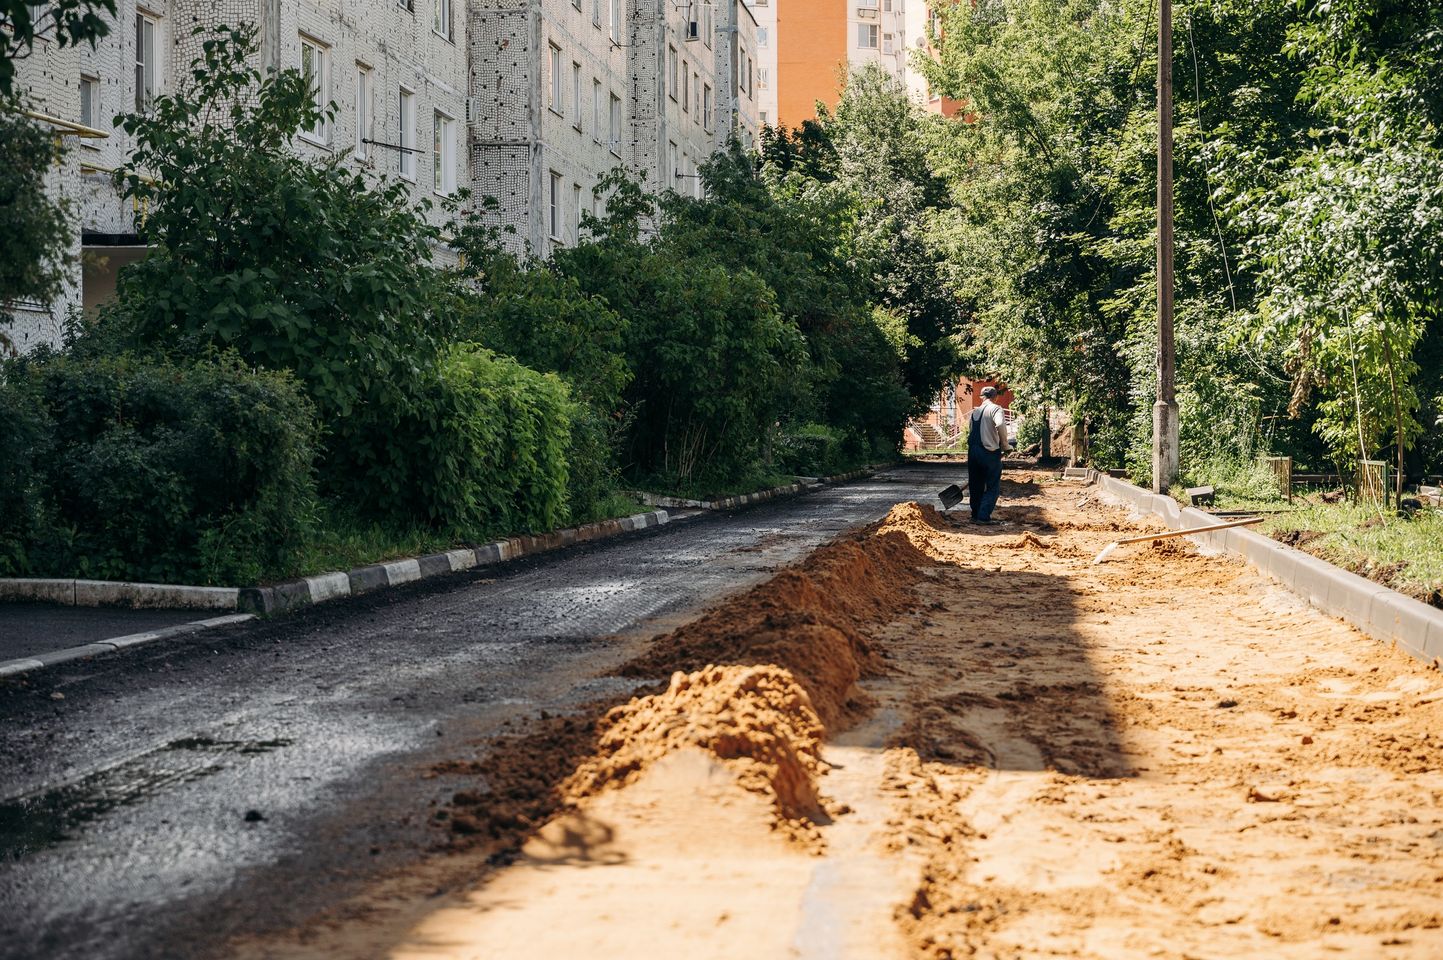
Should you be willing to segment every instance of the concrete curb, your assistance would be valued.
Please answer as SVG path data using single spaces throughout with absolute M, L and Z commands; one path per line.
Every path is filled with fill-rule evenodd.
M 78 606 L 114 606 L 157 609 L 203 609 L 239 611 L 250 614 L 271 614 L 487 564 L 499 562 L 588 541 L 665 524 L 671 518 L 664 509 L 537 535 L 530 535 L 431 555 L 402 559 L 341 572 L 330 572 L 264 587 L 205 587 L 85 580 L 21 578 L 0 579 L 0 600 L 34 600 Z
M 244 613 L 227 615 L 145 632 L 112 638 L 79 646 L 50 651 L 30 657 L 4 661 L 0 661 L 0 678 L 20 675 L 36 669 L 116 651 L 125 648 L 203 631 L 211 628 L 249 621 L 255 619 L 255 614 Z
M 1399 646 L 1415 658 L 1436 667 L 1443 666 L 1443 611 L 1243 527 L 1188 538 L 1212 548 L 1238 555 L 1327 614 L 1340 618 L 1374 639 Z M 1218 522 L 1211 514 L 1177 504 L 1171 497 L 1154 494 L 1122 480 L 1094 472 L 1092 479 L 1104 492 L 1144 513 L 1159 517 L 1171 530 L 1208 525 Z
M 646 505 L 679 509 L 684 508 L 714 511 L 729 510 L 786 496 L 809 492 L 825 486 L 843 483 L 869 474 L 880 468 L 878 464 L 823 478 L 798 478 L 795 483 L 753 492 L 706 501 L 688 499 L 639 491 L 633 494 Z

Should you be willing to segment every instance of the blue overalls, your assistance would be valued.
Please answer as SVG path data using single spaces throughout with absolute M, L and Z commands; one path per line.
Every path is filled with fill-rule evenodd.
M 974 519 L 981 521 L 989 521 L 998 498 L 1002 471 L 1002 450 L 988 451 L 983 444 L 981 437 L 981 425 L 982 407 L 971 412 L 968 440 L 968 468 L 971 512 Z

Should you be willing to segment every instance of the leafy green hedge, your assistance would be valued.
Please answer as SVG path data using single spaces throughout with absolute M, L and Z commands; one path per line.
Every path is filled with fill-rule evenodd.
M 421 495 L 447 522 L 465 536 L 547 530 L 563 525 L 568 518 L 567 493 L 569 473 L 567 459 L 577 407 L 570 399 L 567 385 L 556 375 L 539 373 L 476 344 L 464 343 L 454 346 L 441 364 L 442 418 L 434 434 L 426 440 L 430 451 L 429 471 L 420 471 Z
M 181 366 L 123 355 L 96 357 L 41 352 L 0 366 L 0 419 L 16 427 L 0 434 L 0 573 L 231 584 L 253 583 L 286 565 L 306 536 L 315 503 L 312 469 L 318 431 L 312 406 L 289 374 L 254 371 L 232 357 Z

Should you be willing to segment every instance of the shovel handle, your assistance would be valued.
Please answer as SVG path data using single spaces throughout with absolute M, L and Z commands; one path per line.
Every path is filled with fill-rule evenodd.
M 1266 518 L 1260 516 L 1209 526 L 1172 531 L 1164 533 L 1145 535 L 1121 539 L 1114 543 L 1121 545 L 1191 535 L 1250 525 L 1262 522 Z

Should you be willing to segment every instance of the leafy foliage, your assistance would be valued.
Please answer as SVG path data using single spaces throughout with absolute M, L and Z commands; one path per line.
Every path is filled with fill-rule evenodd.
M 45 39 L 62 47 L 88 43 L 92 46 L 109 33 L 109 20 L 115 17 L 117 10 L 115 0 L 49 0 L 41 5 L 25 0 L 0 0 L 0 99 L 13 96 L 16 71 L 15 61 L 30 56 L 38 39 Z
M 228 584 L 251 583 L 286 565 L 306 535 L 314 505 L 312 466 L 317 430 L 312 407 L 289 374 L 251 371 L 231 356 L 180 366 L 130 356 L 59 355 L 45 350 L 7 362 L 0 374 L 0 410 L 17 429 L 4 431 L 4 468 L 0 472 L 0 496 L 8 506 L 0 526 L 0 570 L 6 573 Z
M 574 409 L 564 382 L 554 375 L 540 373 L 476 345 L 463 343 L 451 348 L 442 366 L 443 417 L 426 443 L 431 455 L 421 473 L 421 495 L 430 502 L 447 505 L 446 523 L 475 539 L 484 533 L 536 532 L 561 527 L 568 518 L 567 501 L 568 470 L 567 457 Z
M 415 498 L 424 433 L 443 419 L 436 371 L 451 329 L 449 277 L 430 263 L 440 233 L 413 204 L 403 183 L 375 184 L 345 166 L 342 156 L 320 163 L 301 157 L 291 146 L 296 131 L 314 126 L 319 118 L 305 76 L 292 69 L 262 76 L 249 65 L 255 50 L 254 30 L 224 30 L 204 40 L 202 60 L 192 65 L 189 81 L 173 94 L 158 94 L 147 113 L 125 115 L 120 124 L 137 142 L 131 158 L 115 176 L 122 193 L 148 209 L 144 232 L 156 251 L 122 275 L 119 304 L 105 319 L 111 334 L 135 349 L 160 349 L 191 356 L 210 348 L 233 349 L 255 364 L 293 372 L 305 387 L 327 428 L 321 474 L 326 487 L 376 515 L 440 520 L 449 505 Z

